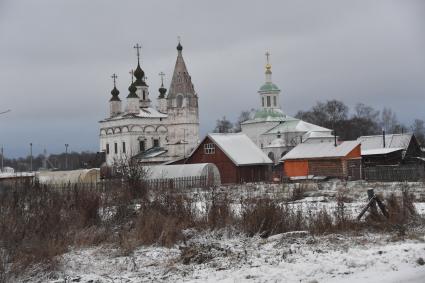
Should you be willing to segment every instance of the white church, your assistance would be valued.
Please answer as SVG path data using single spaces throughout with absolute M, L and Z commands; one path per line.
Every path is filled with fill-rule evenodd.
M 100 121 L 100 150 L 106 153 L 106 165 L 111 165 L 124 159 L 136 158 L 143 164 L 159 164 L 187 156 L 199 142 L 199 125 L 198 96 L 196 92 L 182 55 L 183 48 L 179 41 L 177 48 L 177 59 L 168 93 L 163 84 L 163 75 L 161 71 L 162 83 L 157 94 L 151 93 L 147 84 L 145 74 L 140 65 L 140 46 L 136 45 L 138 64 L 131 77 L 135 79 L 129 87 L 125 105 L 123 106 L 115 81 L 117 76 L 113 74 L 114 85 L 109 102 L 110 106 L 110 113 L 108 117 Z M 156 95 L 157 102 L 156 107 L 151 103 Z
M 281 109 L 280 89 L 272 80 L 272 67 L 269 61 L 270 53 L 266 53 L 267 62 L 265 68 L 265 81 L 258 91 L 260 99 L 260 107 L 252 114 L 250 119 L 241 123 L 241 131 L 247 135 L 251 140 L 267 154 L 269 158 L 277 164 L 284 155 L 297 145 L 301 143 L 332 142 L 334 138 L 332 134 L 332 130 L 309 123 L 287 115 Z

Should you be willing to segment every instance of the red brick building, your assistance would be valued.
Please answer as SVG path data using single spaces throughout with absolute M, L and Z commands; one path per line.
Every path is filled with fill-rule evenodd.
M 241 133 L 223 134 L 214 133 L 207 135 L 204 139 L 185 161 L 186 164 L 201 163 L 213 163 L 218 167 L 220 174 L 222 183 L 239 183 L 250 182 L 269 181 L 271 177 L 271 168 L 273 163 L 245 134 Z

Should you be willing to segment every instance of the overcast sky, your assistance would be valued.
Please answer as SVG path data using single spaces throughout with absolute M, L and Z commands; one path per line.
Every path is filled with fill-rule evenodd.
M 185 60 L 199 96 L 201 131 L 203 135 L 213 128 L 217 118 L 224 115 L 233 121 L 243 109 L 258 108 L 260 99 L 256 91 L 264 80 L 265 51 L 270 50 L 274 82 L 282 89 L 281 100 L 283 110 L 290 115 L 309 108 L 318 101 L 338 98 L 350 106 L 362 101 L 379 109 L 386 106 L 396 111 L 400 120 L 409 125 L 414 118 L 425 119 L 425 0 L 304 1 L 245 1 L 210 1 L 190 0 L 156 1 L 18 0 L 0 0 L 0 110 L 13 109 L 10 113 L 0 116 L 0 144 L 4 145 L 6 156 L 13 157 L 27 155 L 31 141 L 36 155 L 46 148 L 49 153 L 63 152 L 65 143 L 69 143 L 72 150 L 98 150 L 98 121 L 108 115 L 112 73 L 117 73 L 119 90 L 124 103 L 130 80 L 129 71 L 136 63 L 134 43 L 142 44 L 142 66 L 148 78 L 151 95 L 156 98 L 159 85 L 159 72 L 166 72 L 168 88 L 176 57 L 177 36 L 181 36 Z

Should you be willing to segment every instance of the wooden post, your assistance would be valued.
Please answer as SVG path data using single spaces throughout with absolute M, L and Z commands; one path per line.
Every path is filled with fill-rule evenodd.
M 369 189 L 367 192 L 369 201 L 371 201 L 370 203 L 371 211 L 372 215 L 376 215 L 377 213 L 377 208 L 375 198 L 374 199 L 375 194 L 373 189 Z

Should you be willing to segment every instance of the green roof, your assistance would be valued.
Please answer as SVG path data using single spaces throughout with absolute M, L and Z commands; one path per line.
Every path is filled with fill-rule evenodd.
M 277 117 L 275 118 L 281 117 L 285 117 L 285 114 L 281 111 L 277 109 L 259 109 L 255 114 L 254 119 L 272 117 Z
M 259 92 L 277 92 L 281 90 L 274 84 L 270 82 L 267 82 L 261 86 L 259 90 Z

